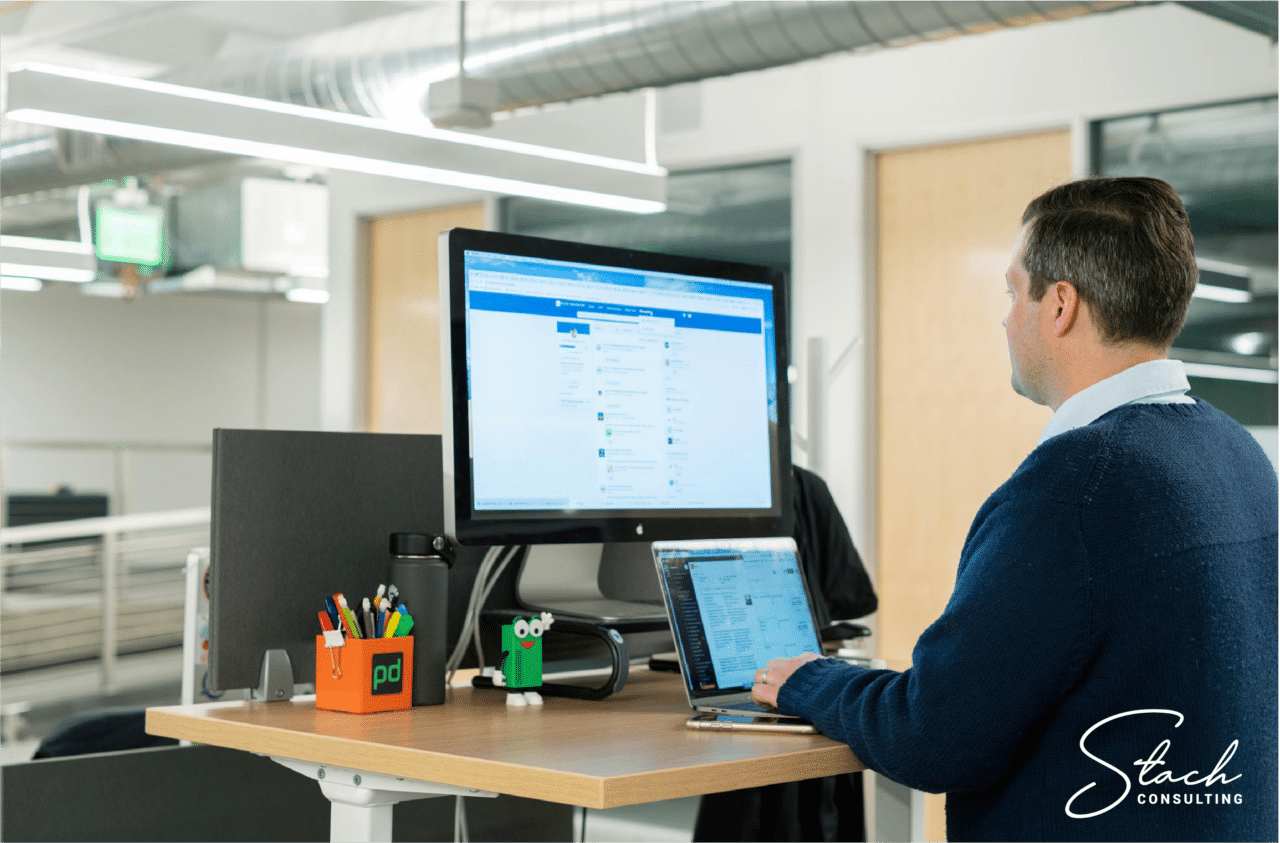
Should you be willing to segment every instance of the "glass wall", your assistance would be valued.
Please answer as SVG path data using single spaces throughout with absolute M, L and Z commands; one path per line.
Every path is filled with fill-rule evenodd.
M 1184 329 L 1175 342 L 1172 356 L 1186 361 L 1193 394 L 1206 399 L 1248 427 L 1277 425 L 1277 157 L 1277 101 L 1274 97 L 1103 120 L 1093 124 L 1093 169 L 1096 174 L 1148 176 L 1164 179 L 1174 186 L 1188 207 L 1201 277 Z
M 674 172 L 668 178 L 668 211 L 653 215 L 636 215 L 522 198 L 503 200 L 502 227 L 504 231 L 556 239 L 766 265 L 789 272 L 791 261 L 791 161 L 779 161 L 727 168 Z

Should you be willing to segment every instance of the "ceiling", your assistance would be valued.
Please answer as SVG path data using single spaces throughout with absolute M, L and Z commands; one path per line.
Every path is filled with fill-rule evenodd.
M 309 35 L 430 5 L 432 0 L 329 0 L 303 3 L 290 0 L 56 0 L 16 0 L 0 3 L 0 37 L 3 41 L 0 70 L 21 62 L 40 62 L 76 68 L 146 78 L 162 76 L 177 68 L 258 53 Z M 31 134 L 47 131 L 41 127 L 30 127 Z

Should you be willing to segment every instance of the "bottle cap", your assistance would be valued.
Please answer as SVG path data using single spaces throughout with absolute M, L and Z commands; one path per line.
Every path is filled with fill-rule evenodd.
M 453 563 L 453 550 L 446 538 L 442 536 L 418 533 L 392 533 L 390 537 L 390 552 L 393 556 L 404 557 L 437 558 L 449 565 Z

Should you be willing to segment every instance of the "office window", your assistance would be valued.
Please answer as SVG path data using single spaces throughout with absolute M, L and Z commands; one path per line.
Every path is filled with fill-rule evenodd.
M 733 167 L 673 172 L 668 179 L 668 211 L 656 215 L 636 215 L 522 198 L 504 199 L 501 218 L 502 231 L 571 241 L 765 265 L 783 270 L 789 276 L 791 264 L 791 162 L 787 160 Z
M 1093 172 L 1102 175 L 1152 176 L 1166 180 L 1179 192 L 1189 212 L 1201 274 L 1184 329 L 1177 339 L 1171 355 L 1187 363 L 1193 394 L 1204 398 L 1248 427 L 1277 425 L 1277 101 L 1274 97 L 1103 120 L 1092 124 Z

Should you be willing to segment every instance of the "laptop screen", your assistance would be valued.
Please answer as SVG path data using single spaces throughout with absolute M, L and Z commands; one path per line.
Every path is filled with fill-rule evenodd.
M 804 652 L 822 652 L 793 540 L 777 538 L 715 541 L 655 542 L 654 551 L 690 693 L 695 698 L 750 690 L 755 670 L 775 658 L 796 656 Z

